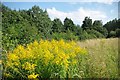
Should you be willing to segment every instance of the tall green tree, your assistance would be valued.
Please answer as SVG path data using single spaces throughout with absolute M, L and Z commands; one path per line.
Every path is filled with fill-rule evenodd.
M 108 31 L 105 29 L 107 28 L 104 28 L 101 20 L 95 20 L 93 23 L 93 27 L 91 28 L 99 32 L 105 36 L 106 38 L 108 34 Z
M 56 33 L 54 32 L 56 32 L 60 33 L 61 31 L 62 33 L 64 28 L 62 23 L 60 19 L 57 18 L 53 20 L 52 32 Z
M 116 32 L 113 31 L 117 31 L 116 29 L 120 29 L 120 19 L 117 19 L 116 18 L 108 22 L 103 27 L 105 27 L 108 30 L 108 36 L 107 37 L 111 37 L 113 35 L 113 32 L 114 32 L 114 35 Z M 120 31 L 118 31 L 117 34 L 119 34 L 118 32 Z M 117 37 L 118 35 L 115 36 Z M 115 35 L 113 36 L 114 37 Z M 112 34 L 112 35 L 111 34 Z
M 18 44 L 26 44 L 34 40 L 39 38 L 40 40 L 40 38 L 49 39 L 51 37 L 52 29 L 52 22 L 48 15 L 47 11 L 45 10 L 40 9 L 38 5 L 37 7 L 36 5 L 31 8 L 32 9 L 26 10 L 17 10 L 19 11 L 9 9 L 9 8 L 3 5 L 2 6 L 2 28 L 3 38 L 3 42 L 6 47 L 7 44 L 10 48 L 10 45 L 14 46 Z
M 66 17 L 64 21 L 64 30 L 65 32 L 70 31 L 74 32 L 75 30 L 75 26 L 72 20 Z
M 120 29 L 116 29 L 115 33 L 116 31 L 116 37 L 119 37 L 120 39 Z
M 89 18 L 91 17 L 85 17 L 85 18 L 81 27 L 84 29 L 82 30 L 91 29 L 92 27 L 92 19 Z
M 36 6 L 36 5 L 31 8 L 33 9 L 29 9 L 28 12 L 28 13 L 32 20 L 31 22 L 36 24 L 35 25 L 38 29 L 38 33 L 42 35 L 42 38 L 49 38 L 50 35 L 52 30 L 51 31 L 52 23 L 52 22 L 48 15 L 47 11 L 45 9 L 43 12 L 43 10 L 38 7 L 40 6 Z

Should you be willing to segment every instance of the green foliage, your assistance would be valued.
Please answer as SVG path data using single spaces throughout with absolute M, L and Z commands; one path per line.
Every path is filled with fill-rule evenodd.
M 115 37 L 116 36 L 116 32 L 114 31 L 110 31 L 109 36 L 111 37 Z
M 116 29 L 116 36 L 119 37 L 120 37 L 120 29 Z
M 38 33 L 42 35 L 42 38 L 47 38 L 47 40 L 50 36 L 51 30 L 52 32 L 51 26 L 52 28 L 52 22 L 49 17 L 47 12 L 45 11 L 47 10 L 43 11 L 43 10 L 38 7 L 40 6 L 33 6 L 32 9 L 29 9 L 28 12 L 29 17 L 32 17 L 30 21 L 32 25 L 33 23 L 38 29 Z M 29 21 L 29 20 L 28 19 L 28 21 Z
M 112 31 L 117 31 L 117 29 L 120 29 L 120 19 L 115 19 L 113 20 L 108 22 L 102 27 L 105 27 L 106 28 L 108 32 L 108 37 L 107 35 L 108 38 L 113 36 L 110 34 L 114 32 L 110 32 Z M 113 37 L 118 37 L 118 35 L 113 35 L 115 36 Z M 113 33 L 115 34 L 115 32 Z
M 52 23 L 46 11 L 44 11 L 37 6 L 33 6 L 32 9 L 27 10 L 23 10 L 15 11 L 17 10 L 12 10 L 8 8 L 3 5 L 2 10 L 3 10 L 2 19 L 3 24 L 2 24 L 3 40 L 2 38 L 3 45 L 3 49 L 10 50 L 14 49 L 16 45 L 21 44 L 26 44 L 31 42 L 35 40 L 41 40 L 39 39 L 44 38 L 46 39 L 50 38 L 51 33 L 51 29 Z
M 62 33 L 64 28 L 62 23 L 60 19 L 57 18 L 53 20 L 52 32 L 54 33 L 55 32 L 60 33 L 61 31 Z
M 57 40 L 63 39 L 68 40 L 82 40 L 95 38 L 112 37 L 112 32 L 110 33 L 111 29 L 112 31 L 116 31 L 116 35 L 114 37 L 119 36 L 119 27 L 120 19 L 117 20 L 117 19 L 114 20 L 109 22 L 103 26 L 102 21 L 98 20 L 95 20 L 92 25 L 92 19 L 89 18 L 91 17 L 85 17 L 84 21 L 83 22 L 82 26 L 78 25 L 75 25 L 73 21 L 71 19 L 67 18 L 65 18 L 63 24 L 60 19 L 57 18 L 52 21 L 51 20 L 48 15 L 47 11 L 46 10 L 42 10 L 39 6 L 34 5 L 31 9 L 25 10 L 17 10 L 19 11 L 9 9 L 9 8 L 3 5 L 2 6 L 2 31 L 3 37 L 2 39 L 3 49 L 7 50 L 11 50 L 15 48 L 17 44 L 23 44 L 21 45 L 27 44 L 35 40 L 45 39 L 49 39 L 50 40 L 53 38 Z
M 103 27 L 103 25 L 102 25 L 102 21 L 99 20 L 95 20 L 92 25 L 92 19 L 90 19 L 89 17 L 85 17 L 84 21 L 83 22 L 82 26 L 81 26 L 83 30 L 85 30 L 85 31 L 83 31 L 83 36 L 82 35 L 80 39 L 84 38 L 82 39 L 103 38 L 103 37 L 107 37 L 108 33 L 107 31 L 106 28 Z M 85 31 L 87 31 L 85 32 Z M 88 32 L 86 33 L 86 32 Z
M 35 41 L 32 43 L 26 45 L 26 47 L 19 45 L 12 51 L 7 54 L 7 60 L 3 60 L 4 64 L 5 71 L 3 73 L 3 78 L 13 78 L 13 80 L 16 78 L 18 80 L 20 80 L 22 78 L 24 80 L 33 80 L 37 78 L 41 79 L 42 78 L 67 78 L 74 78 L 74 75 L 77 74 L 76 70 L 78 67 L 78 61 L 81 62 L 82 60 L 87 53 L 87 51 L 86 50 L 82 48 L 73 41 L 66 42 L 63 40 L 58 40 L 60 41 L 52 40 L 50 41 L 46 40 L 42 40 L 41 38 L 40 42 Z M 79 59 L 76 57 L 80 56 L 80 58 Z M 68 74 L 68 76 L 65 75 Z M 84 56 L 82 56 L 83 54 Z
M 64 23 L 64 30 L 65 32 L 70 31 L 74 32 L 75 28 L 74 24 L 72 20 L 68 18 L 65 18 Z
M 82 35 L 82 31 L 83 31 L 81 27 L 78 25 L 74 27 L 76 28 L 75 31 L 73 33 L 77 36 L 78 36 Z
M 58 40 L 62 39 L 69 40 L 78 40 L 78 36 L 76 36 L 71 32 L 63 33 L 65 32 L 61 33 L 53 33 L 52 36 L 53 39 Z
M 103 38 L 104 36 L 104 35 L 97 31 L 92 29 L 93 30 L 89 30 L 88 28 L 87 33 L 90 35 L 94 35 L 93 37 L 93 39 L 95 35 L 97 37 L 95 38 Z M 93 36 L 91 36 L 91 37 L 92 37 Z
M 104 38 L 105 36 L 99 32 L 93 29 L 89 30 L 91 29 L 87 29 L 87 30 L 82 31 L 82 35 L 79 36 L 79 39 L 82 40 L 90 39 L 97 38 Z
M 85 17 L 85 18 L 82 25 L 83 30 L 90 29 L 91 29 L 92 25 L 92 19 L 88 18 L 90 17 Z
M 34 41 L 35 40 L 45 39 L 50 40 L 52 39 L 59 40 L 63 39 L 68 40 L 83 40 L 96 38 L 115 37 L 120 37 L 120 19 L 115 19 L 109 22 L 107 22 L 104 26 L 100 20 L 95 20 L 92 25 L 92 19 L 88 18 L 90 17 L 85 17 L 82 26 L 78 25 L 75 25 L 73 21 L 71 19 L 67 18 L 65 18 L 63 25 L 62 22 L 58 18 L 51 21 L 46 10 L 43 10 L 38 7 L 40 6 L 33 6 L 31 9 L 27 10 L 17 10 L 19 11 L 9 9 L 9 8 L 3 5 L 2 6 L 2 25 L 2 31 L 0 31 L 0 36 L 2 36 L 2 45 L 3 51 L 7 51 L 6 50 L 9 52 L 15 49 L 17 45 L 25 45 Z M 101 77 L 106 77 L 106 75 L 109 77 L 114 77 L 118 74 L 116 74 L 116 69 L 114 69 L 116 63 L 115 63 L 117 59 L 115 57 L 114 52 L 117 51 L 114 47 L 111 48 L 107 46 L 107 48 L 104 46 L 110 43 L 108 43 L 104 45 L 101 44 L 104 44 L 104 41 L 102 41 L 100 46 L 96 47 L 96 44 L 100 45 L 97 43 L 90 45 L 85 46 L 89 51 L 89 49 L 99 51 L 98 54 L 98 55 L 95 54 L 96 56 L 92 55 L 92 56 L 96 57 L 102 52 L 99 50 L 104 50 L 103 54 L 106 54 L 105 58 L 101 59 L 97 61 L 97 63 L 95 63 L 96 59 L 90 57 L 84 59 L 80 56 L 77 57 L 80 62 L 79 63 L 80 67 L 79 70 L 74 70 L 76 71 L 80 71 L 80 77 L 94 77 L 96 76 Z M 110 69 L 108 71 L 101 67 L 103 66 L 97 67 L 100 61 L 106 61 L 107 58 L 109 58 L 106 63 L 106 69 Z M 48 66 L 43 70 L 44 74 L 44 78 L 45 76 L 49 76 L 47 71 L 49 67 L 54 67 L 56 72 L 59 71 L 55 66 Z M 72 75 L 76 72 L 72 71 L 72 67 L 71 66 L 69 73 L 69 74 L 72 74 L 67 76 L 74 76 Z M 60 72 L 61 76 L 66 75 L 66 74 L 63 69 L 62 73 Z M 11 72 L 16 70 L 6 68 Z M 40 67 L 44 68 L 42 64 L 40 63 L 37 64 L 41 65 Z M 113 63 L 115 64 L 111 67 L 108 66 L 112 66 L 109 63 Z M 90 54 L 94 54 L 93 51 L 90 51 Z M 87 59 L 89 63 L 84 63 Z M 95 66 L 91 64 L 91 62 L 94 62 Z M 34 74 L 30 74 L 29 76 L 34 75 L 32 76 L 36 76 Z M 16 76 L 18 76 L 16 73 L 16 72 L 12 74 L 16 74 Z M 37 57 L 38 55 L 34 56 L 32 57 Z M 100 71 L 103 69 L 103 73 Z M 109 54 L 109 53 L 111 53 L 110 57 Z M 25 56 L 27 56 L 26 59 L 28 56 L 28 54 Z M 79 76 L 77 73 L 76 76 Z M 91 44 L 91 42 L 87 42 L 89 43 Z M 73 48 L 70 49 L 70 50 L 71 51 Z M 10 59 L 14 59 L 14 57 Z M 36 47 L 33 48 L 37 49 Z M 100 56 L 104 56 L 102 55 L 100 55 Z M 88 59 L 91 58 L 91 60 Z M 102 63 L 103 65 L 105 64 L 103 63 Z M 101 48 L 98 50 L 97 49 Z M 40 50 L 35 50 L 38 51 Z M 34 54 L 36 53 L 35 51 Z M 11 75 L 6 75 L 9 76 Z M 1 40 L 0 42 L 1 44 Z M 95 45 L 95 49 L 94 47 Z M 102 49 L 101 47 L 102 45 Z
M 102 34 L 106 37 L 107 37 L 108 33 L 106 29 L 106 28 L 103 27 L 102 23 L 103 22 L 99 20 L 95 20 L 93 24 L 93 29 L 101 33 Z

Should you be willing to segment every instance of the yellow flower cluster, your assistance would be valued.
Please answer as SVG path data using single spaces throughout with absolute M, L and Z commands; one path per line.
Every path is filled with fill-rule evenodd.
M 30 75 L 28 75 L 28 79 L 36 79 L 38 76 L 38 74 L 34 74 L 34 73 Z
M 0 66 L 2 64 L 2 60 L 0 60 Z
M 9 53 L 7 57 L 8 58 L 7 63 L 8 64 L 10 65 L 7 67 L 12 66 L 12 68 L 16 66 L 21 69 L 22 66 L 22 69 L 31 72 L 29 73 L 27 72 L 25 73 L 29 75 L 28 78 L 37 78 L 35 77 L 39 76 L 34 74 L 38 74 L 38 73 L 34 71 L 37 69 L 37 71 L 43 71 L 47 68 L 49 67 L 51 69 L 48 70 L 54 71 L 54 67 L 50 67 L 52 65 L 57 66 L 60 70 L 62 66 L 63 67 L 64 67 L 66 71 L 69 69 L 69 65 L 75 65 L 77 63 L 77 59 L 76 57 L 81 54 L 85 54 L 87 53 L 85 49 L 79 48 L 81 47 L 77 45 L 74 41 L 70 41 L 66 42 L 63 40 L 58 41 L 54 40 L 49 41 L 47 40 L 40 40 L 40 42 L 34 41 L 33 43 L 27 44 L 27 46 L 26 47 L 19 45 L 15 50 L 14 48 L 13 52 Z M 42 72 L 41 74 L 43 74 Z
M 32 64 L 28 62 L 27 62 L 22 65 L 23 69 L 28 70 L 35 70 L 35 66 L 37 65 L 33 64 Z

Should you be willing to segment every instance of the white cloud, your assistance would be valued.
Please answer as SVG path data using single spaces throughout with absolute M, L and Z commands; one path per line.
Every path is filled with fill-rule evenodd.
M 70 4 L 74 4 L 73 5 L 78 3 L 79 2 L 95 2 L 107 4 L 112 4 L 114 2 L 118 2 L 118 0 L 84 0 L 76 1 L 74 0 L 73 2 L 69 2 Z
M 82 0 L 85 2 L 95 2 L 107 4 L 112 4 L 112 2 L 115 2 L 119 0 Z
M 118 2 L 120 0 L 1 0 L 1 2 L 74 2 L 72 3 L 77 2 L 98 2 L 107 4 L 111 4 L 113 2 Z
M 1 0 L 1 2 L 118 2 L 120 0 Z
M 95 20 L 103 20 L 105 23 L 105 21 L 107 17 L 105 13 L 100 11 L 94 10 L 85 9 L 81 7 L 77 10 L 76 11 L 66 12 L 60 11 L 53 7 L 54 8 L 49 9 L 51 8 L 48 8 L 47 11 L 49 15 L 52 20 L 56 18 L 58 18 L 63 22 L 66 17 L 71 18 L 74 22 L 76 24 L 80 24 L 81 26 L 82 22 L 87 15 L 89 17 L 92 18 L 93 22 Z

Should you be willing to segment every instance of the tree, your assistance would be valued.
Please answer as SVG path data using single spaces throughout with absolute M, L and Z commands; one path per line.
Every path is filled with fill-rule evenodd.
M 3 37 L 2 39 L 3 43 L 3 47 L 9 50 L 9 48 L 13 49 L 16 45 L 21 44 L 26 44 L 32 42 L 34 40 L 42 38 L 49 38 L 50 36 L 51 31 L 52 23 L 48 15 L 46 10 L 44 11 L 37 6 L 33 6 L 32 9 L 27 10 L 23 10 L 15 11 L 17 10 L 12 10 L 8 8 L 3 5 L 2 10 L 3 10 L 2 19 L 3 24 L 2 25 L 2 29 Z
M 59 32 L 63 32 L 63 25 L 60 19 L 57 18 L 53 20 L 52 32 L 56 33 L 55 32 L 61 33 Z
M 89 35 L 89 37 L 90 39 L 95 38 L 101 38 L 106 37 L 98 31 L 97 31 L 93 29 L 89 30 L 91 29 L 87 29 L 86 31 Z
M 75 31 L 75 35 L 78 36 L 82 34 L 82 27 L 81 29 L 80 25 L 78 25 L 74 28 L 76 28 Z
M 120 29 L 120 19 L 115 19 L 117 18 L 113 19 L 113 20 L 106 23 L 103 27 L 105 27 L 106 28 L 108 32 L 108 37 L 107 35 L 108 38 L 112 36 L 111 35 L 115 32 L 112 32 L 117 30 L 115 29 Z M 118 37 L 117 34 L 116 37 Z
M 64 30 L 65 32 L 70 31 L 74 32 L 75 28 L 75 26 L 72 20 L 68 18 L 65 18 L 64 23 Z
M 95 20 L 93 24 L 93 28 L 91 28 L 99 32 L 105 36 L 106 38 L 108 34 L 108 33 L 106 29 L 107 28 L 104 28 L 101 20 Z
M 115 37 L 116 36 L 116 32 L 114 31 L 110 31 L 109 36 L 110 37 Z
M 91 17 L 85 17 L 85 18 L 81 27 L 84 29 L 82 30 L 91 29 L 92 27 L 92 19 L 89 18 Z
M 102 25 L 102 21 L 100 20 L 95 20 L 93 23 L 93 27 L 99 26 L 100 27 L 104 26 Z
M 120 29 L 116 29 L 115 33 L 116 31 L 116 37 L 120 37 Z
M 43 36 L 41 37 L 43 38 L 50 38 L 51 33 L 52 31 L 51 26 L 52 28 L 52 22 L 48 15 L 47 11 L 45 10 L 40 9 L 38 5 L 37 7 L 36 5 L 31 8 L 33 9 L 29 9 L 27 12 L 30 18 L 29 18 L 30 20 L 31 18 L 30 23 L 35 25 L 38 29 L 38 33 Z M 29 20 L 28 19 L 28 21 L 29 21 Z

